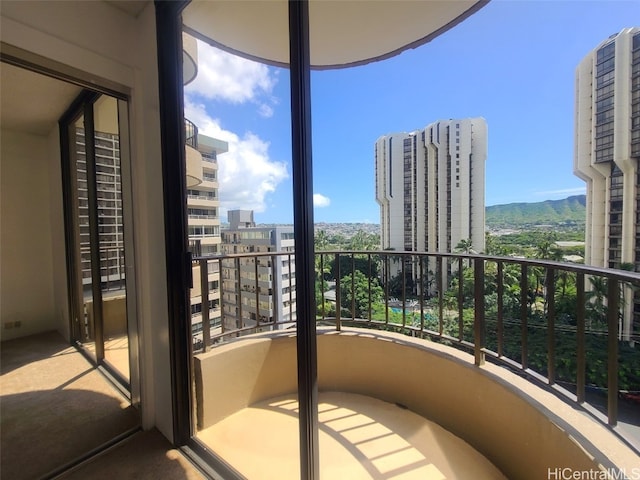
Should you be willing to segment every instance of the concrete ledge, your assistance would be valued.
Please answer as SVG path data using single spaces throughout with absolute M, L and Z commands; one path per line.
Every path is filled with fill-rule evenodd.
M 472 356 L 450 347 L 393 333 L 351 328 L 338 332 L 325 328 L 318 331 L 318 374 L 319 390 L 355 393 L 406 406 L 412 411 L 436 423 L 464 440 L 485 456 L 510 478 L 548 478 L 549 472 L 557 468 L 585 471 L 607 468 L 626 468 L 628 473 L 638 466 L 637 457 L 606 428 L 550 393 L 500 367 L 488 364 L 480 368 L 474 365 Z M 261 401 L 296 392 L 296 333 L 289 331 L 260 334 L 242 338 L 195 357 L 195 365 L 198 429 L 204 429 L 240 410 Z

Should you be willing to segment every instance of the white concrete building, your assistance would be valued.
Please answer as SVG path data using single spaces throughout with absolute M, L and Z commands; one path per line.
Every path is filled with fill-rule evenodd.
M 280 252 L 286 255 L 273 255 L 222 260 L 222 289 L 223 331 L 255 326 L 258 321 L 262 324 L 276 323 L 276 329 L 285 327 L 283 322 L 294 322 L 296 318 L 296 309 L 294 237 L 293 226 L 278 226 L 256 227 L 253 217 L 253 210 L 234 210 L 228 212 L 229 228 L 222 231 L 222 254 L 235 254 Z
M 576 71 L 575 148 L 574 157 L 574 173 L 586 182 L 587 192 L 587 205 L 585 263 L 594 266 L 618 268 L 623 264 L 633 264 L 636 271 L 640 271 L 640 225 L 638 214 L 640 203 L 640 184 L 638 165 L 640 157 L 640 27 L 627 28 L 603 41 L 580 62 Z M 635 307 L 628 301 L 623 330 L 623 337 L 628 338 L 632 330 L 640 331 L 640 306 L 637 299 Z
M 217 156 L 228 151 L 228 143 L 224 141 L 197 133 L 197 128 L 195 134 L 198 141 L 191 141 L 201 155 L 202 183 L 190 186 L 187 191 L 188 232 L 192 255 L 197 256 L 216 256 L 220 254 L 220 245 L 221 241 L 220 230 L 218 183 L 218 163 Z M 211 261 L 208 267 L 208 298 L 210 327 L 215 328 L 220 326 L 221 320 L 220 297 L 220 279 L 219 264 Z M 197 281 L 200 277 L 200 265 L 193 267 L 194 286 L 191 290 L 192 333 L 196 342 L 201 339 L 199 334 L 202 330 L 202 287 Z M 187 136 L 187 143 L 191 139 Z
M 435 122 L 423 129 L 408 133 L 391 134 L 380 137 L 375 143 L 375 162 L 376 200 L 380 206 L 381 248 L 402 251 L 431 252 L 452 252 L 461 240 L 471 240 L 474 251 L 480 252 L 484 250 L 485 234 L 485 163 L 487 155 L 487 126 L 483 117 Z M 413 272 L 414 281 L 418 272 Z M 428 268 L 434 269 L 435 263 Z

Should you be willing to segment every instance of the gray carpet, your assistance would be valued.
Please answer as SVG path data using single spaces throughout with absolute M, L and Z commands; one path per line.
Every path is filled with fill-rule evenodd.
M 100 455 L 66 475 L 62 476 L 65 480 L 118 480 L 125 479 L 148 480 L 202 480 L 206 478 L 177 450 L 172 448 L 169 442 L 156 430 L 145 432 L 139 432 L 118 446 Z
M 0 479 L 23 480 L 39 478 L 64 464 L 71 462 L 139 424 L 138 411 L 77 351 L 68 345 L 58 333 L 51 332 L 3 342 L 0 346 L 0 406 L 1 410 L 0 435 Z

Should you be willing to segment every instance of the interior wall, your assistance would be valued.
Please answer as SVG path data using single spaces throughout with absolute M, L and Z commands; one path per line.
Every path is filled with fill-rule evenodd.
M 6 340 L 57 328 L 53 286 L 53 262 L 51 246 L 52 234 L 51 223 L 50 168 L 47 137 L 3 130 L 2 135 L 0 159 L 0 312 L 1 321 L 0 338 Z
M 128 295 L 136 295 L 138 334 L 137 342 L 140 352 L 140 370 L 143 429 L 156 427 L 168 438 L 173 440 L 171 368 L 169 345 L 164 233 L 162 168 L 159 122 L 158 75 L 156 48 L 155 11 L 153 1 L 135 18 L 102 1 L 85 2 L 15 1 L 5 0 L 0 3 L 0 38 L 4 42 L 58 63 L 66 73 L 107 87 L 120 86 L 130 91 L 131 158 L 134 228 L 136 285 L 128 285 Z
M 67 341 L 71 341 L 69 320 L 70 316 L 69 308 L 65 240 L 65 233 L 63 207 L 62 176 L 61 167 L 59 129 L 57 124 L 51 131 L 47 138 L 47 158 L 48 164 L 50 231 L 51 240 L 50 247 L 52 262 L 53 304 L 53 311 L 55 318 L 55 328 Z

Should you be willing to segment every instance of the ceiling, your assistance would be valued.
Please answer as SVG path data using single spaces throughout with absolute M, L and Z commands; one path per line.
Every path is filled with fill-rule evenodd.
M 5 63 L 0 63 L 0 127 L 4 130 L 19 131 L 39 135 L 48 135 L 56 125 L 59 119 L 83 89 L 80 87 L 66 82 Z M 124 12 L 133 17 L 137 17 L 151 1 L 149 0 L 107 0 L 106 3 Z
M 0 63 L 0 125 L 3 130 L 19 131 L 39 135 L 48 135 L 56 125 L 59 119 L 82 90 L 81 87 L 5 63 Z
M 133 17 L 137 17 L 145 8 L 147 4 L 151 3 L 150 0 L 106 0 L 106 3 L 111 5 L 120 10 L 123 11 Z
M 414 48 L 430 41 L 473 14 L 485 5 L 489 0 L 431 0 L 425 1 L 403 0 L 368 1 L 346 0 L 309 0 L 309 29 L 310 61 L 312 68 L 322 69 L 350 67 L 388 58 L 410 48 Z M 182 12 L 183 24 L 187 32 L 201 40 L 238 55 L 275 65 L 286 66 L 289 62 L 289 29 L 288 2 L 284 0 L 258 0 L 226 1 L 192 0 Z

